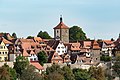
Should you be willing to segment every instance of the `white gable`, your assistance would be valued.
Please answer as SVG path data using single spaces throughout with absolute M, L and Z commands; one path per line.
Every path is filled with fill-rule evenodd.
M 56 49 L 56 53 L 58 53 L 58 55 L 62 55 L 62 54 L 66 53 L 67 49 L 66 48 L 62 42 L 60 42 L 57 47 Z

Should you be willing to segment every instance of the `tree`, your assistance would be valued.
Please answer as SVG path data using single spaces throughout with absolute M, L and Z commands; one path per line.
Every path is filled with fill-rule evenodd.
M 50 73 L 47 78 L 47 80 L 64 80 L 64 76 L 59 73 L 55 71 L 55 72 Z
M 86 39 L 86 35 L 83 31 L 82 28 L 81 28 L 77 26 L 72 26 L 74 27 L 71 27 L 69 31 L 70 39 L 72 41 L 87 40 Z
M 28 36 L 27 39 L 33 39 L 33 36 Z
M 73 73 L 75 76 L 75 80 L 90 80 L 90 75 L 87 70 L 75 68 L 74 70 L 73 68 Z
M 43 39 L 51 39 L 51 37 L 45 30 L 44 32 L 40 31 L 37 36 L 37 37 L 41 37 Z
M 47 67 L 46 69 L 46 73 L 47 75 L 53 72 L 57 72 L 63 75 L 64 72 L 62 70 L 59 65 L 55 64 L 54 63 L 51 67 Z
M 116 72 L 120 79 L 120 56 L 117 56 L 115 62 L 113 66 L 114 71 Z
M 44 51 L 40 51 L 38 54 L 38 59 L 40 64 L 42 65 L 47 62 L 47 56 L 45 52 Z
M 110 56 L 102 55 L 100 58 L 101 61 L 105 61 L 106 62 L 111 61 L 112 58 Z
M 0 80 L 10 80 L 10 74 L 7 69 L 6 67 L 0 67 Z
M 20 77 L 22 73 L 22 70 L 26 70 L 24 69 L 27 68 L 28 64 L 29 66 L 29 62 L 28 59 L 22 56 L 18 56 L 16 59 L 16 62 L 14 64 L 14 69 L 16 70 L 18 78 L 19 77 Z
M 62 69 L 64 72 L 63 76 L 64 74 L 64 79 L 67 80 L 75 80 L 74 77 L 74 75 L 71 69 L 72 68 L 67 67 L 69 66 L 64 66 Z
M 3 78 L 6 80 L 16 80 L 17 79 L 17 75 L 15 70 L 7 65 L 8 64 L 4 64 L 2 67 L 2 71 L 3 71 L 1 74 L 1 79 L 0 80 L 3 80 Z M 7 71 L 6 72 L 6 70 L 7 70 Z M 3 73 L 5 74 L 2 74 Z M 5 75 L 5 76 L 4 77 L 4 75 Z
M 17 37 L 16 33 L 13 33 L 12 36 L 13 38 L 17 39 Z
M 29 65 L 26 69 L 22 71 L 22 73 L 20 77 L 21 80 L 43 80 L 42 76 L 37 72 L 35 71 L 35 67 L 31 65 Z
M 93 78 L 97 80 L 105 80 L 105 74 L 103 69 L 101 68 L 103 67 L 90 67 L 89 72 L 91 74 L 91 78 Z

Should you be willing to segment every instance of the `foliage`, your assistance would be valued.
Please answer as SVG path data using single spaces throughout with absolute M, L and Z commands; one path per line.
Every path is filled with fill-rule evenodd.
M 75 76 L 75 80 L 86 80 L 90 79 L 90 75 L 87 70 L 75 68 L 74 70 L 73 68 L 73 73 Z
M 55 71 L 56 72 L 52 72 L 52 73 L 48 75 L 47 80 L 64 80 L 64 76 L 59 73 Z
M 33 36 L 28 36 L 27 39 L 33 39 Z
M 74 77 L 74 75 L 71 69 L 72 68 L 67 67 L 69 66 L 65 66 L 61 69 L 64 71 L 64 79 L 67 80 L 75 80 Z
M 37 36 L 37 37 L 41 37 L 43 39 L 51 39 L 51 37 L 45 30 L 44 32 L 40 31 Z
M 46 73 L 47 75 L 51 73 L 56 71 L 57 72 L 61 74 L 63 74 L 63 72 L 59 65 L 55 64 L 54 63 L 51 67 L 47 67 L 46 69 Z
M 91 74 L 91 78 L 93 78 L 97 80 L 105 80 L 105 74 L 103 69 L 101 68 L 103 67 L 90 67 L 89 72 Z
M 17 74 L 17 76 L 21 76 L 22 72 L 22 70 L 26 70 L 24 69 L 27 68 L 28 64 L 29 66 L 29 62 L 28 59 L 22 56 L 18 56 L 16 59 L 16 61 L 14 65 L 14 69 L 16 70 Z
M 5 64 L 1 67 L 4 74 L 3 76 L 1 72 L 2 79 L 0 79 L 0 80 L 4 79 L 7 80 L 5 79 L 10 80 L 16 80 L 17 79 L 17 75 L 15 70 L 7 65 L 8 64 Z M 6 72 L 6 70 L 7 70 L 7 71 Z M 4 76 L 5 75 L 7 76 Z
M 40 64 L 42 65 L 47 62 L 47 56 L 45 52 L 44 51 L 40 51 L 38 54 L 38 59 Z
M 113 66 L 114 71 L 116 72 L 119 77 L 120 77 L 120 56 L 117 56 L 115 62 Z
M 13 33 L 12 36 L 13 38 L 17 39 L 17 37 L 16 33 Z
M 23 70 L 21 75 L 20 78 L 22 80 L 43 80 L 43 79 L 39 73 L 37 72 L 35 72 L 35 67 L 31 65 L 30 65 L 26 68 L 28 69 Z
M 106 61 L 111 61 L 112 58 L 110 56 L 106 56 L 104 55 L 100 57 L 100 60 L 103 61 L 108 62 Z
M 72 26 L 74 27 L 71 27 L 69 31 L 70 39 L 72 41 L 87 40 L 86 39 L 86 35 L 83 31 L 82 28 L 81 28 L 77 26 Z
M 0 67 L 0 80 L 10 80 L 10 74 L 7 68 L 5 67 Z

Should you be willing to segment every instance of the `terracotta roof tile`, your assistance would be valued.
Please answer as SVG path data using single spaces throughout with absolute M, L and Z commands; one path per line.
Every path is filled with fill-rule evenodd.
M 30 64 L 37 68 L 37 69 L 41 70 L 45 69 L 37 62 L 31 62 Z
M 70 43 L 71 45 L 71 50 L 80 50 L 80 43 L 76 42 L 78 43 Z
M 55 27 L 53 28 L 56 29 L 69 29 L 68 25 L 67 27 L 63 22 L 61 22 Z
M 3 42 L 6 44 L 13 44 L 13 43 L 9 41 L 4 38 L 3 37 Z

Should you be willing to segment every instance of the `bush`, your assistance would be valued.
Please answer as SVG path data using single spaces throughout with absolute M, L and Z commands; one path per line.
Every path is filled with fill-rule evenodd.
M 101 61 L 105 61 L 106 62 L 111 61 L 112 58 L 108 56 L 101 56 L 100 59 Z

